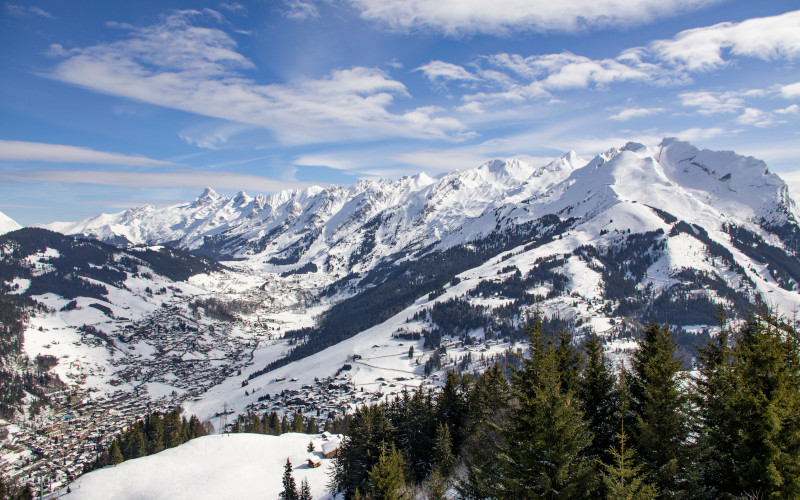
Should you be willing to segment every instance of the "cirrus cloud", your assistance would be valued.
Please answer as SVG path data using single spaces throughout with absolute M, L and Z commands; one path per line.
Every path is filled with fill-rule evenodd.
M 253 63 L 236 51 L 236 43 L 228 34 L 218 28 L 197 26 L 194 22 L 206 15 L 197 11 L 181 11 L 168 14 L 156 25 L 143 27 L 119 26 L 131 35 L 115 42 L 67 50 L 60 46 L 54 46 L 51 52 L 64 58 L 49 74 L 53 78 L 95 91 L 206 116 L 257 126 L 271 131 L 285 145 L 394 136 L 433 139 L 457 140 L 470 134 L 457 119 L 439 116 L 441 109 L 432 107 L 412 108 L 402 112 L 389 111 L 397 97 L 410 97 L 406 87 L 381 69 L 358 66 L 334 70 L 322 78 L 262 84 L 244 76 L 244 72 L 254 68 Z
M 88 148 L 76 146 L 33 142 L 0 140 L 0 160 L 28 161 L 56 163 L 86 163 L 112 165 L 143 166 L 173 165 L 173 163 L 137 156 L 99 151 Z

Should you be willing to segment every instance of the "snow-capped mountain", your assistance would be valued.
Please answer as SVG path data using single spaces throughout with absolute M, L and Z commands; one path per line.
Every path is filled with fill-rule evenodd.
M 352 268 L 363 269 L 381 258 L 404 250 L 425 248 L 462 229 L 470 219 L 477 219 L 490 210 L 512 203 L 521 203 L 562 181 L 586 162 L 572 152 L 548 165 L 536 168 L 517 160 L 493 161 L 472 170 L 452 173 L 435 179 L 423 174 L 398 180 L 362 181 L 350 187 L 330 186 L 326 188 L 312 187 L 302 191 L 285 191 L 272 196 L 251 197 L 242 191 L 233 198 L 219 195 L 209 187 L 194 202 L 158 209 L 148 205 L 116 214 L 99 216 L 76 223 L 52 223 L 47 228 L 68 234 L 81 235 L 117 244 L 124 242 L 135 244 L 170 244 L 183 249 L 214 255 L 221 258 L 239 258 L 257 255 L 269 257 L 274 264 L 293 265 L 314 262 L 327 273 L 348 273 Z M 483 228 L 473 228 L 474 235 L 462 236 L 450 243 L 479 236 Z M 360 259 L 351 259 L 354 253 L 360 254 Z M 365 247 L 372 250 L 364 254 Z
M 165 245 L 223 259 L 227 269 L 195 275 L 185 284 L 147 286 L 147 272 L 121 279 L 103 305 L 114 313 L 86 324 L 105 333 L 127 357 L 113 369 L 101 358 L 108 375 L 156 395 L 172 394 L 200 416 L 214 415 L 225 400 L 238 410 L 258 408 L 269 394 L 316 384 L 315 378 L 336 377 L 366 388 L 392 373 L 421 383 L 422 375 L 457 362 L 460 369 L 470 369 L 473 357 L 445 357 L 435 348 L 449 342 L 484 343 L 483 355 L 499 355 L 519 338 L 520 326 L 534 310 L 571 323 L 578 332 L 594 331 L 606 337 L 610 352 L 625 352 L 631 330 L 649 320 L 668 321 L 685 329 L 686 357 L 690 357 L 695 334 L 716 323 L 717 304 L 732 318 L 741 318 L 760 299 L 788 315 L 800 302 L 800 231 L 797 208 L 784 182 L 757 159 L 699 149 L 687 143 L 667 138 L 655 147 L 631 143 L 585 161 L 572 152 L 541 167 L 514 160 L 494 160 L 478 167 L 433 178 L 426 175 L 283 192 L 272 196 L 222 196 L 209 189 L 193 202 L 164 208 L 148 206 L 74 223 L 54 223 L 49 228 L 118 245 Z M 56 341 L 32 330 L 77 329 L 83 325 L 60 320 L 76 313 L 67 311 L 48 318 L 34 314 L 26 338 L 30 356 Z M 69 300 L 31 289 L 26 276 L 7 276 L 4 283 L 59 311 Z M 129 304 L 125 290 L 150 290 Z M 185 377 L 191 377 L 193 390 L 187 392 Z M 338 401 L 325 411 L 342 411 Z M 47 268 L 46 251 L 38 261 Z M 142 299 L 150 306 L 132 307 Z M 207 368 L 209 381 L 200 383 Z
M 0 212 L 0 235 L 22 228 L 22 226 L 2 212 Z

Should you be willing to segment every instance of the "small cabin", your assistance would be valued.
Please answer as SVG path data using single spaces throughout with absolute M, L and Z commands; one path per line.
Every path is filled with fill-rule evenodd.
M 307 460 L 308 466 L 310 468 L 316 468 L 320 466 L 322 462 L 322 461 L 318 456 L 314 455 L 315 456 L 309 456 Z
M 325 458 L 333 458 L 338 456 L 341 446 L 341 440 L 335 439 L 323 443 L 322 448 L 322 453 Z

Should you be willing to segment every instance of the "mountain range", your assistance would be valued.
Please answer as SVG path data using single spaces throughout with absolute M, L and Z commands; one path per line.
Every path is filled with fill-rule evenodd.
M 392 180 L 365 180 L 351 186 L 330 186 L 251 197 L 242 191 L 231 199 L 208 188 L 195 201 L 161 208 L 150 205 L 70 223 L 62 222 L 7 233 L 1 238 L 3 293 L 29 297 L 50 312 L 33 312 L 25 330 L 24 349 L 30 358 L 49 353 L 60 360 L 51 372 L 106 393 L 115 390 L 144 391 L 152 396 L 177 398 L 203 418 L 217 413 L 225 400 L 237 411 L 255 407 L 265 397 L 327 377 L 345 377 L 350 384 L 375 387 L 391 373 L 417 382 L 446 368 L 479 369 L 469 345 L 482 345 L 481 357 L 499 356 L 521 339 L 520 328 L 535 311 L 554 321 L 605 337 L 608 352 L 622 359 L 632 337 L 649 320 L 677 325 L 688 361 L 696 344 L 715 327 L 719 305 L 731 319 L 742 319 L 760 301 L 788 315 L 800 302 L 800 231 L 797 208 L 784 181 L 759 160 L 729 152 L 702 150 L 673 138 L 651 147 L 631 142 L 585 161 L 572 151 L 542 167 L 515 160 L 493 160 L 475 168 L 431 177 L 424 174 Z M 383 395 L 402 389 L 382 387 Z

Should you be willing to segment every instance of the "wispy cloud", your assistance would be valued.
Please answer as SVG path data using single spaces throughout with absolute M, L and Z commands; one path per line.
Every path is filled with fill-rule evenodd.
M 496 0 L 492 2 L 476 0 L 350 0 L 351 4 L 361 11 L 361 16 L 366 19 L 376 21 L 393 30 L 405 31 L 425 29 L 455 36 L 479 33 L 492 34 L 505 34 L 512 31 L 567 32 L 625 26 L 633 26 L 651 22 L 659 18 L 673 16 L 682 12 L 693 11 L 719 2 L 721 0 L 574 0 L 567 2 L 552 2 L 544 0 Z
M 208 186 L 221 190 L 240 190 L 244 187 L 255 192 L 275 192 L 288 189 L 302 189 L 313 185 L 313 183 L 272 179 L 254 175 L 230 172 L 127 172 L 84 170 L 31 170 L 31 171 L 11 173 L 0 173 L 0 179 L 41 183 L 74 184 L 88 184 L 120 187 L 125 188 L 163 188 L 176 187 L 201 189 Z
M 686 107 L 696 108 L 697 112 L 705 116 L 724 113 L 733 113 L 738 111 L 744 107 L 745 102 L 740 93 L 735 91 L 721 92 L 701 91 L 681 92 L 678 97 L 682 105 Z
M 306 0 L 284 0 L 285 7 L 284 14 L 286 18 L 297 20 L 306 20 L 320 17 L 319 10 L 314 3 Z
M 131 33 L 129 37 L 115 42 L 68 50 L 58 47 L 52 52 L 61 54 L 66 58 L 53 69 L 51 77 L 99 92 L 119 96 L 202 115 L 258 126 L 271 130 L 282 142 L 295 144 L 392 136 L 454 140 L 469 132 L 457 119 L 441 116 L 443 110 L 433 107 L 412 108 L 402 112 L 389 111 L 397 97 L 409 97 L 406 87 L 379 68 L 357 67 L 333 70 L 327 77 L 316 79 L 301 79 L 293 82 L 260 84 L 244 76 L 244 72 L 255 67 L 253 63 L 236 51 L 236 42 L 219 28 L 197 26 L 192 23 L 203 14 L 195 10 L 170 13 L 156 25 L 144 27 L 123 27 Z
M 7 14 L 16 17 L 38 16 L 52 19 L 55 17 L 49 12 L 35 6 L 24 6 L 5 2 L 4 9 Z
M 568 52 L 528 55 L 502 53 L 479 57 L 471 64 L 477 67 L 473 72 L 451 62 L 436 60 L 418 68 L 435 87 L 449 80 L 469 80 L 469 88 L 462 97 L 466 104 L 465 111 L 483 112 L 487 104 L 505 103 L 557 98 L 560 91 L 592 88 L 604 90 L 615 84 L 634 83 L 656 86 L 689 84 L 693 73 L 712 70 L 741 57 L 791 61 L 800 56 L 800 11 L 769 17 L 752 19 L 738 23 L 725 23 L 680 32 L 674 38 L 655 41 L 645 46 L 634 47 L 621 51 L 616 57 L 592 58 Z M 736 93 L 693 91 L 680 95 L 683 105 L 696 107 L 704 114 L 734 112 L 744 108 L 743 97 L 753 97 Z M 780 90 L 783 96 L 789 98 L 800 96 L 800 83 L 785 86 Z
M 656 107 L 658 108 L 645 108 L 635 107 L 633 108 L 626 108 L 613 115 L 608 117 L 610 120 L 621 121 L 626 121 L 634 118 L 638 118 L 660 113 L 664 111 L 664 108 Z
M 175 165 L 169 162 L 151 159 L 146 157 L 99 151 L 83 147 L 65 145 L 18 141 L 0 140 L 0 160 L 29 161 L 57 163 L 86 163 L 110 165 L 145 166 Z

